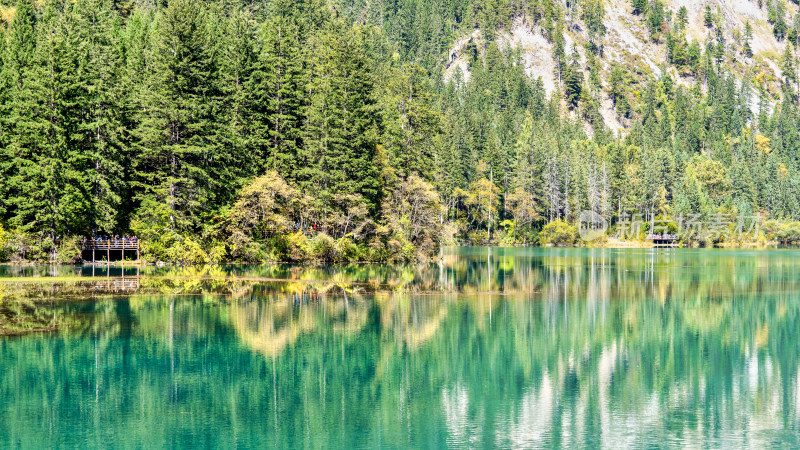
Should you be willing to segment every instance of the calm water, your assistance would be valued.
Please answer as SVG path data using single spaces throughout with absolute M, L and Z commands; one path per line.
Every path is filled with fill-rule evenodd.
M 0 338 L 0 448 L 81 447 L 189 448 L 562 447 L 784 447 L 800 445 L 800 251 L 695 251 L 516 249 L 450 249 L 441 264 L 406 267 L 356 265 L 310 269 L 275 266 L 142 270 L 129 294 L 86 293 L 83 299 L 52 301 L 46 311 L 71 323 L 69 331 Z M 83 276 L 90 282 L 124 275 L 83 268 L 17 268 L 0 266 L 0 277 Z

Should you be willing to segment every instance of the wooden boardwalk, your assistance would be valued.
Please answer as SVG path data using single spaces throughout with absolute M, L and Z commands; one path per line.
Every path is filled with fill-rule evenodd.
M 112 253 L 119 254 L 121 262 L 125 260 L 125 252 L 135 252 L 137 261 L 139 260 L 140 254 L 140 239 L 84 239 L 82 246 L 82 255 L 91 251 L 91 262 L 97 262 L 97 256 L 106 256 L 105 262 L 110 262 Z M 84 258 L 85 262 L 88 260 Z
M 680 244 L 677 235 L 671 234 L 651 234 L 647 236 L 648 240 L 652 241 L 655 248 L 676 248 L 680 247 Z

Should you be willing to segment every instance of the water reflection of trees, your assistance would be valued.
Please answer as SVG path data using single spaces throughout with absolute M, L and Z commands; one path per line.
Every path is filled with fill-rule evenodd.
M 377 446 L 381 443 L 404 446 L 658 446 L 704 440 L 712 447 L 795 444 L 800 409 L 798 272 L 791 252 L 748 257 L 640 253 L 619 255 L 588 250 L 520 255 L 478 255 L 447 259 L 440 265 L 394 271 L 376 266 L 368 274 L 386 280 L 410 279 L 400 291 L 350 290 L 349 280 L 365 280 L 363 274 L 340 272 L 334 284 L 278 283 L 244 283 L 222 295 L 210 291 L 199 295 L 151 294 L 81 306 L 90 322 L 64 339 L 44 342 L 29 336 L 0 346 L 0 360 L 15 362 L 0 375 L 0 396 L 21 414 L 0 419 L 0 438 L 25 435 L 26 395 L 67 410 L 65 387 L 100 401 L 77 415 L 113 419 L 100 405 L 115 407 L 141 418 L 142 436 L 168 441 L 171 428 L 198 436 L 177 412 L 186 410 L 197 421 L 237 423 L 239 443 L 278 446 Z M 234 427 L 214 426 L 203 437 L 210 445 L 231 442 Z M 334 273 L 295 272 L 297 278 L 332 279 Z M 60 371 L 63 366 L 96 368 L 81 372 Z M 176 412 L 176 418 L 158 416 L 158 407 Z M 39 387 L 53 385 L 52 395 Z

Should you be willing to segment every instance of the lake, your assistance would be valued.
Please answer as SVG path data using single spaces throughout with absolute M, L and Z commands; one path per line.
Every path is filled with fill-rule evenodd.
M 414 266 L 366 265 L 299 267 L 280 265 L 170 268 L 0 267 L 0 307 L 8 323 L 40 329 L 56 324 L 59 330 L 0 336 L 0 448 L 88 447 L 183 448 L 613 447 L 797 447 L 800 443 L 800 251 L 782 251 L 449 248 L 439 263 Z

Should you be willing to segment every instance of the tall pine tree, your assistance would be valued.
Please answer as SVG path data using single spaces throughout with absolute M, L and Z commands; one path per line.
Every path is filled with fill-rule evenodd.
M 300 183 L 306 190 L 315 194 L 322 200 L 328 202 L 335 196 L 355 194 L 363 197 L 372 213 L 376 213 L 380 204 L 381 191 L 380 172 L 376 159 L 378 131 L 376 120 L 377 109 L 374 91 L 373 61 L 364 39 L 365 29 L 358 27 L 348 30 L 341 21 L 333 21 L 326 29 L 314 36 L 309 47 L 311 70 L 311 78 L 308 89 L 309 98 L 303 148 L 298 161 Z
M 133 131 L 134 139 L 136 180 L 133 185 L 141 204 L 141 217 L 151 217 L 171 229 L 187 229 L 199 225 L 201 217 L 216 204 L 216 194 L 229 188 L 225 178 L 215 177 L 221 166 L 220 150 L 215 139 L 218 124 L 213 120 L 219 98 L 215 81 L 216 71 L 210 26 L 207 9 L 202 5 L 190 0 L 175 0 L 156 16 L 154 29 L 145 58 L 149 66 L 147 76 L 136 93 L 136 112 L 137 128 Z

